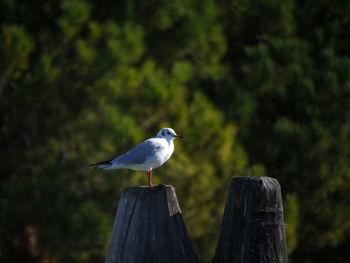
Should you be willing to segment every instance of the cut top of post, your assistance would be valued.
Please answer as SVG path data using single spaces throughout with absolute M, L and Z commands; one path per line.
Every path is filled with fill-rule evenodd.
M 161 184 L 156 186 L 151 187 L 147 186 L 138 186 L 126 187 L 123 191 L 122 195 L 127 194 L 127 195 L 138 196 L 143 193 L 154 193 L 166 190 L 166 197 L 169 211 L 169 215 L 172 216 L 177 213 L 181 213 L 181 211 L 177 198 L 174 186 L 170 185 L 165 185 Z

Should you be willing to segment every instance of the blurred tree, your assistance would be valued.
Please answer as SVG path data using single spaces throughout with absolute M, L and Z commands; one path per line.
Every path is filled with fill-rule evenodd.
M 350 69 L 348 28 L 350 24 L 350 1 L 270 1 L 177 0 L 173 1 L 92 1 L 88 0 L 38 1 L 1 0 L 0 5 L 0 155 L 2 162 L 0 188 L 0 258 L 2 262 L 95 262 L 103 259 L 111 229 L 117 200 L 123 187 L 145 183 L 146 179 L 143 173 L 121 170 L 103 173 L 87 168 L 86 164 L 120 154 L 144 139 L 154 135 L 161 127 L 170 126 L 185 135 L 185 140 L 177 142 L 174 157 L 164 166 L 155 171 L 155 181 L 175 185 L 182 209 L 201 262 L 210 262 L 216 244 L 228 180 L 236 175 L 271 176 L 280 180 L 284 194 L 289 247 L 292 261 L 314 262 L 331 259 L 335 262 L 344 262 L 349 246 L 349 163 L 350 123 L 347 113 L 350 89 Z
M 236 121 L 239 128 L 238 139 L 247 151 L 251 163 L 262 164 L 266 170 L 266 174 L 279 180 L 286 195 L 286 218 L 290 252 L 292 260 L 307 262 L 325 261 L 344 262 L 346 257 L 342 250 L 350 246 L 349 233 L 350 229 L 345 219 L 350 211 L 349 202 L 349 163 L 350 153 L 347 146 L 350 142 L 349 118 L 345 110 L 349 108 L 350 90 L 350 62 L 348 50 L 343 49 L 349 44 L 349 38 L 345 37 L 350 21 L 349 11 L 350 5 L 345 1 L 309 3 L 302 1 L 285 2 L 273 1 L 245 1 L 241 4 L 233 3 L 234 8 L 225 8 L 225 29 L 230 45 L 237 48 L 228 53 L 232 79 L 225 79 L 222 85 L 223 89 L 217 89 L 215 93 L 216 104 L 232 119 Z
M 218 79 L 224 70 L 219 62 L 225 51 L 225 40 L 218 21 L 213 1 L 164 3 L 152 2 L 144 6 L 128 3 L 94 3 L 87 1 L 64 1 L 58 6 L 50 1 L 30 2 L 3 1 L 1 9 L 5 19 L 1 25 L 1 91 L 0 95 L 1 123 L 1 157 L 3 161 L 0 200 L 1 217 L 0 239 L 2 261 L 95 262 L 103 259 L 111 230 L 116 201 L 122 188 L 127 185 L 145 183 L 145 174 L 127 171 L 103 173 L 89 169 L 86 164 L 120 154 L 142 140 L 155 134 L 161 127 L 171 126 L 185 134 L 186 140 L 177 143 L 174 159 L 155 172 L 155 179 L 159 182 L 174 184 L 197 249 L 203 262 L 209 262 L 214 249 L 224 203 L 226 184 L 231 177 L 240 173 L 246 165 L 245 152 L 235 144 L 236 127 L 225 121 L 223 115 L 200 89 L 200 79 Z M 113 11 L 124 14 L 123 18 L 113 19 Z M 24 11 L 28 8 L 34 12 L 30 15 Z M 157 6 L 152 13 L 148 13 L 152 6 Z M 177 32 L 175 39 L 169 31 Z M 111 16 L 102 16 L 104 11 Z

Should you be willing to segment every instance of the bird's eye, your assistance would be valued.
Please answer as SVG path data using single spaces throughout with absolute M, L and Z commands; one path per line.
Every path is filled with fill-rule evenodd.
M 171 134 L 168 130 L 167 134 L 170 135 Z

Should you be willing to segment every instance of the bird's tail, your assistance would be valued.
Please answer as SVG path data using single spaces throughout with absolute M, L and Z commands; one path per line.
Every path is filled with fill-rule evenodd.
M 91 164 L 87 165 L 89 166 L 95 166 L 96 169 L 107 169 L 112 165 L 112 161 L 111 163 L 112 160 L 109 160 L 100 162 Z

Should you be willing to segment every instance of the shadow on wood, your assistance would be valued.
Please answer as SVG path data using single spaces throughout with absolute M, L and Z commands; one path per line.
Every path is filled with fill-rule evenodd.
M 222 225 L 221 234 L 216 251 L 213 263 L 265 263 L 269 262 L 278 263 L 287 263 L 287 252 L 283 213 L 283 209 L 280 186 L 277 180 L 269 177 L 239 177 L 232 180 L 229 188 Z
M 105 259 L 105 263 L 168 263 L 172 262 L 177 263 L 186 262 L 191 263 L 197 261 L 177 200 L 174 187 L 170 186 L 160 185 L 156 187 L 131 187 L 125 188 L 122 194 L 117 211 L 109 248 Z

